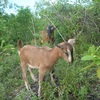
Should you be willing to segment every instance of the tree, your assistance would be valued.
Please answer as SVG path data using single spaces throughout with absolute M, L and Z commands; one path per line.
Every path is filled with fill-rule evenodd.
M 4 8 L 7 6 L 8 2 L 8 0 L 0 0 L 0 12 L 3 13 L 4 12 Z

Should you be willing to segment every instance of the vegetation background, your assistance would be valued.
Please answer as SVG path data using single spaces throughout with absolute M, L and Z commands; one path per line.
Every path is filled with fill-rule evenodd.
M 54 67 L 55 71 L 55 76 L 57 77 L 59 85 L 59 89 L 53 85 L 51 83 L 48 75 L 47 74 L 46 80 L 42 85 L 42 89 L 43 95 L 42 100 L 96 100 L 100 100 L 100 4 L 99 0 L 78 0 L 73 4 L 69 3 L 68 0 L 56 0 L 56 3 L 50 2 L 47 0 L 42 0 L 38 1 L 35 5 L 35 11 L 31 12 L 30 6 L 25 8 L 21 6 L 16 5 L 12 5 L 11 9 L 15 7 L 18 13 L 14 14 L 7 14 L 5 11 L 5 7 L 9 5 L 6 0 L 0 0 L 0 100 L 38 100 L 36 93 L 32 91 L 28 92 L 24 86 L 24 83 L 22 79 L 22 75 L 19 57 L 17 51 L 17 43 L 18 39 L 19 39 L 23 40 L 24 44 L 28 44 L 30 43 L 34 45 L 36 44 L 37 45 L 41 46 L 45 45 L 52 46 L 45 43 L 41 43 L 42 38 L 41 38 L 39 33 L 40 31 L 46 29 L 47 25 L 52 25 L 59 26 L 56 28 L 60 31 L 55 30 L 55 36 L 56 40 L 55 44 L 62 42 L 63 40 L 59 34 L 59 33 L 63 36 L 66 41 L 70 38 L 76 38 L 75 50 L 74 57 L 75 58 L 73 64 L 69 65 L 65 61 L 61 60 L 60 59 Z M 34 89 L 35 85 L 34 83 L 30 78 L 29 72 L 27 72 L 28 76 L 29 83 L 30 83 L 32 88 Z M 35 71 L 36 75 L 39 72 Z

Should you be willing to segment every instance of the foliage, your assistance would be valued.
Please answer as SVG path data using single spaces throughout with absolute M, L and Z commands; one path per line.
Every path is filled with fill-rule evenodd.
M 0 99 L 5 100 L 25 100 L 23 99 L 32 100 L 36 100 L 41 99 L 37 97 L 36 92 L 30 91 L 30 92 L 25 89 L 23 80 L 22 79 L 22 74 L 21 70 L 20 63 L 17 51 L 17 43 L 18 39 L 19 39 L 23 40 L 24 44 L 29 44 L 30 42 L 33 46 L 36 42 L 38 46 L 44 45 L 48 46 L 53 47 L 52 45 L 44 43 L 45 44 L 41 44 L 39 40 L 43 41 L 40 35 L 40 31 L 45 30 L 48 25 L 56 25 L 58 30 L 55 30 L 55 36 L 56 40 L 55 44 L 56 44 L 63 41 L 62 36 L 61 38 L 60 34 L 65 38 L 63 39 L 68 40 L 70 38 L 76 38 L 75 52 L 74 59 L 75 57 L 73 64 L 66 64 L 65 61 L 59 60 L 55 66 L 56 67 L 54 67 L 57 86 L 54 86 L 51 82 L 47 72 L 47 76 L 45 82 L 42 83 L 42 92 L 43 96 L 42 99 L 45 100 L 59 100 L 91 100 L 94 98 L 98 99 L 99 98 L 100 98 L 99 90 L 100 85 L 95 73 L 95 70 L 97 70 L 98 79 L 100 76 L 100 42 L 100 2 L 97 2 L 93 1 L 92 3 L 88 1 L 84 1 L 84 2 L 88 4 L 86 5 L 81 4 L 83 1 L 79 0 L 80 2 L 81 3 L 75 2 L 75 5 L 71 4 L 65 0 L 58 0 L 54 3 L 50 1 L 46 0 L 41 0 L 35 4 L 35 12 L 33 13 L 29 7 L 24 8 L 19 6 L 18 7 L 18 13 L 14 14 L 8 14 L 4 12 L 4 8 L 2 6 L 2 10 L 0 13 L 0 68 Z M 28 78 L 31 85 L 35 84 L 34 83 L 30 78 L 29 73 L 27 73 Z M 92 68 L 90 68 L 91 66 L 95 66 Z M 89 69 L 85 71 L 88 67 Z M 81 61 L 84 60 L 86 61 Z
M 0 99 L 3 100 L 4 100 L 5 96 L 5 89 L 3 84 L 1 82 L 0 84 Z
M 7 6 L 8 2 L 8 0 L 0 0 L 0 14 L 4 12 L 4 11 L 3 7 L 4 8 Z
M 87 54 L 85 54 L 82 58 L 82 60 L 87 61 L 92 61 L 91 64 L 90 64 L 81 70 L 83 70 L 89 68 L 93 66 L 98 66 L 97 73 L 98 78 L 100 79 L 100 54 L 99 56 L 100 50 L 100 46 L 96 48 L 94 45 L 90 47 L 89 48 Z

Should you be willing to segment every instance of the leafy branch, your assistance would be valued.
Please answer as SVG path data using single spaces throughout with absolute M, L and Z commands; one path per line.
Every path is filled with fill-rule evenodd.
M 97 66 L 98 67 L 97 72 L 97 76 L 100 80 L 100 58 L 99 54 L 100 50 L 100 46 L 96 48 L 94 45 L 90 47 L 89 48 L 87 54 L 84 55 L 81 60 L 86 61 L 92 61 L 92 63 L 82 69 L 81 70 L 81 71 L 85 70 L 94 66 Z

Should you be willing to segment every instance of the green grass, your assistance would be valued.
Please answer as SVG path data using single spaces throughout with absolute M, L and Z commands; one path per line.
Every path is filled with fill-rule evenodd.
M 65 61 L 61 59 L 55 64 L 54 69 L 55 73 L 54 73 L 57 78 L 58 82 L 56 83 L 59 83 L 58 87 L 55 86 L 51 83 L 50 78 L 48 73 L 47 72 L 45 80 L 42 84 L 42 100 L 79 100 L 88 100 L 87 97 L 91 93 L 99 97 L 99 93 L 98 95 L 93 92 L 95 88 L 97 87 L 99 88 L 99 81 L 95 73 L 96 69 L 90 69 L 82 71 L 80 71 L 84 66 L 88 65 L 88 62 L 83 62 L 79 59 L 81 58 L 76 57 L 76 58 L 72 64 L 69 64 L 65 62 Z M 15 53 L 10 54 L 12 55 L 4 56 L 1 58 L 3 59 L 2 62 L 0 64 L 0 96 L 1 100 L 26 100 L 24 99 L 31 100 L 37 100 L 39 99 L 35 94 L 33 91 L 27 91 L 24 85 L 24 83 L 22 77 L 22 72 L 21 70 L 19 57 L 15 50 Z M 29 84 L 33 84 L 34 83 L 30 77 L 29 71 L 28 74 Z M 95 85 L 96 83 L 96 87 L 93 87 L 95 86 Z

